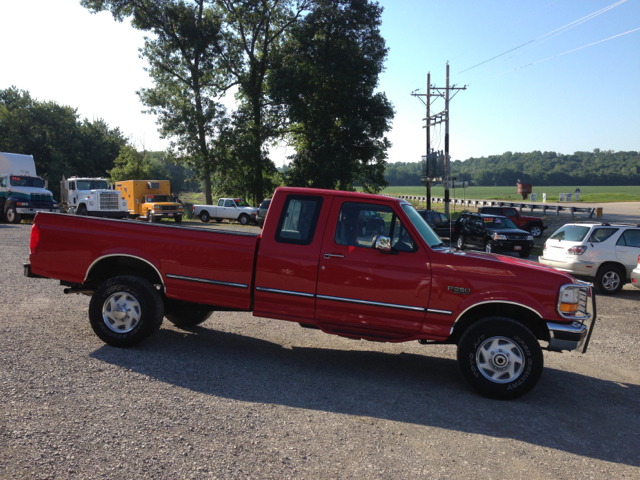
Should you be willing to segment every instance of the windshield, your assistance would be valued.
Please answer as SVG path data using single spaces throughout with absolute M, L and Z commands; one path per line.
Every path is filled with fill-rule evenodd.
M 37 177 L 21 176 L 10 176 L 10 182 L 11 186 L 31 187 L 40 188 L 44 188 L 43 180 Z
M 172 202 L 174 201 L 172 197 L 168 195 L 148 195 L 147 198 L 147 202 Z
M 575 242 L 579 242 L 583 241 L 589 231 L 591 227 L 587 226 L 565 225 L 559 230 L 550 237 L 550 239 L 569 241 Z
M 519 229 L 511 220 L 507 218 L 497 217 L 483 217 L 483 221 L 485 226 L 494 228 L 499 229 Z
M 412 205 L 408 204 L 401 204 L 402 207 L 409 219 L 423 239 L 430 247 L 435 247 L 441 245 L 442 241 L 436 233 L 431 228 L 421 215 L 416 211 Z
M 103 190 L 108 189 L 108 185 L 107 181 L 99 180 L 77 180 L 76 185 L 78 190 L 96 190 L 101 189 Z
M 234 201 L 237 206 L 240 207 L 250 207 L 250 206 L 245 200 L 241 199 L 235 199 Z

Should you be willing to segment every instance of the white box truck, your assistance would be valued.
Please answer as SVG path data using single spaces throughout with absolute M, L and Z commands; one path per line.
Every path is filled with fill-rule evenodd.
M 35 162 L 31 155 L 26 155 L 0 152 L 0 218 L 14 224 L 20 223 L 22 219 L 33 218 L 39 211 L 52 212 L 59 212 L 59 207 L 52 194 L 46 187 L 46 182 L 36 174 Z
M 89 216 L 113 218 L 124 218 L 128 217 L 128 212 L 127 201 L 122 196 L 120 191 L 111 189 L 107 179 L 100 177 L 71 177 L 67 179 L 63 176 L 60 186 L 61 197 L 60 208 L 63 213 Z

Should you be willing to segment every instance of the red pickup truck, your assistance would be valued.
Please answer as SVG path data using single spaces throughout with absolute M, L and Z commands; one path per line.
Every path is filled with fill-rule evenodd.
M 547 227 L 543 223 L 541 219 L 537 217 L 525 216 L 520 215 L 517 209 L 513 207 L 480 207 L 477 213 L 505 216 L 512 220 L 517 227 L 521 229 L 529 232 L 536 238 L 540 238 Z
M 540 378 L 543 366 L 543 347 L 551 351 L 576 350 L 585 353 L 595 321 L 595 298 L 589 284 L 576 281 L 569 275 L 529 261 L 481 252 L 465 252 L 447 248 L 413 207 L 404 200 L 360 193 L 280 187 L 274 196 L 261 234 L 50 214 L 38 214 L 32 226 L 30 263 L 25 264 L 25 276 L 60 279 L 66 293 L 90 294 L 89 320 L 96 334 L 110 346 L 125 347 L 136 345 L 159 329 L 164 317 L 183 329 L 204 322 L 213 310 L 253 311 L 255 316 L 292 321 L 339 336 L 382 342 L 418 341 L 422 343 L 457 344 L 460 369 L 471 385 L 481 393 L 495 398 L 515 398 L 531 390 Z

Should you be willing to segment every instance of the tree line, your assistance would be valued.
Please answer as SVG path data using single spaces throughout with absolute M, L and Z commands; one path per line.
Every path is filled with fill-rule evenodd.
M 477 158 L 472 157 L 464 161 L 458 160 L 451 162 L 451 172 L 458 180 L 469 181 L 470 185 L 485 186 L 513 186 L 519 181 L 539 186 L 612 185 L 640 185 L 640 152 L 632 151 L 628 152 L 596 149 L 591 152 L 576 152 L 572 154 L 559 154 L 555 152 L 545 152 L 535 151 L 527 153 L 507 152 L 503 154 Z M 385 179 L 390 186 L 422 186 L 421 179 L 424 167 L 418 163 L 395 163 L 386 165 Z

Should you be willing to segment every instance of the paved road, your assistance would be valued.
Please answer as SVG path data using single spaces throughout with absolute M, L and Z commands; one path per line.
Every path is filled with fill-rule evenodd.
M 546 367 L 539 386 L 523 399 L 506 403 L 478 397 L 466 384 L 458 371 L 454 346 L 422 346 L 417 343 L 383 344 L 350 340 L 300 328 L 298 324 L 253 317 L 249 314 L 218 312 L 200 327 L 187 333 L 166 322 L 156 336 L 134 350 L 106 347 L 92 332 L 87 317 L 88 296 L 64 295 L 56 281 L 28 279 L 22 275 L 22 262 L 28 259 L 29 225 L 0 225 L 0 242 L 3 248 L 0 300 L 0 479 L 130 479 L 235 478 L 276 479 L 599 479 L 640 478 L 640 291 L 628 286 L 615 298 L 598 297 L 599 317 L 588 354 L 544 352 Z

